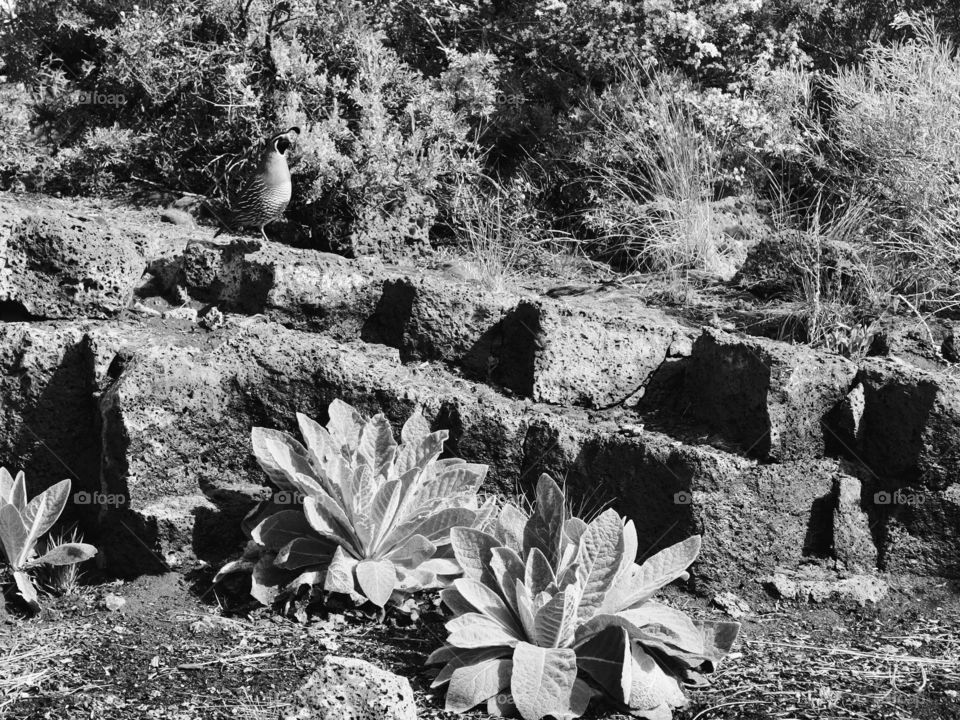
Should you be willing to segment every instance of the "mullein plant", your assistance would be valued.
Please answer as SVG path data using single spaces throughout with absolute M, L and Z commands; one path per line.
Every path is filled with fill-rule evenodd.
M 69 498 L 71 481 L 66 479 L 48 488 L 28 501 L 24 473 L 20 471 L 14 479 L 5 468 L 0 468 L 0 542 L 4 556 L 12 571 L 14 581 L 21 596 L 32 610 L 39 610 L 39 599 L 30 572 L 42 565 L 59 566 L 72 565 L 92 558 L 98 550 L 91 545 L 79 542 L 48 543 L 43 555 L 37 552 L 38 542 L 52 527 L 60 516 Z
M 303 444 L 285 432 L 257 427 L 251 432 L 254 452 L 259 464 L 278 491 L 248 516 L 251 540 L 243 558 L 223 566 L 216 579 L 237 571 L 252 572 L 251 594 L 265 605 L 306 585 L 351 596 L 356 601 L 384 607 L 388 601 L 419 590 L 446 586 L 462 571 L 449 546 L 452 527 L 486 527 L 494 518 L 496 507 L 492 499 L 482 503 L 477 495 L 488 467 L 453 458 L 439 459 L 448 435 L 446 430 L 433 432 L 418 410 L 403 425 L 400 444 L 395 441 L 389 421 L 382 413 L 368 419 L 343 401 L 335 400 L 330 404 L 326 428 L 302 414 L 296 414 Z
M 601 695 L 636 716 L 656 720 L 670 720 L 673 710 L 687 703 L 681 687 L 705 685 L 704 675 L 729 651 L 739 631 L 739 623 L 694 621 L 682 612 L 652 599 L 657 591 L 675 579 L 688 577 L 686 570 L 699 553 L 701 539 L 697 535 L 657 553 L 640 565 L 635 562 L 638 546 L 636 528 L 610 508 L 588 523 L 568 513 L 564 494 L 547 474 L 539 479 L 534 507 L 529 514 L 512 504 L 505 504 L 488 532 L 463 526 L 452 531 L 452 548 L 465 574 L 440 593 L 444 603 L 452 612 L 446 644 L 432 654 L 427 664 L 444 664 L 432 686 L 446 686 L 446 710 L 461 713 L 483 703 L 490 714 L 518 714 L 526 720 L 537 720 L 548 715 L 561 720 L 582 715 L 592 697 Z

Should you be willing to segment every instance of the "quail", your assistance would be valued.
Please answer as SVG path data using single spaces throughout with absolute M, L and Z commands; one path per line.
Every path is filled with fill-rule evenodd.
M 269 139 L 255 172 L 243 187 L 240 193 L 231 205 L 229 214 L 221 228 L 215 233 L 214 238 L 226 229 L 252 227 L 258 227 L 264 239 L 268 239 L 264 231 L 264 226 L 279 218 L 287 207 L 292 195 L 292 187 L 291 178 L 285 154 L 300 132 L 299 127 L 291 127 L 287 131 L 274 135 Z

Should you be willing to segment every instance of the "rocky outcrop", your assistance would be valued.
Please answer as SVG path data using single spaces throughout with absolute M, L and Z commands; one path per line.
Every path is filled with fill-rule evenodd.
M 823 456 L 829 437 L 829 430 L 825 423 L 828 416 L 849 391 L 857 368 L 843 357 L 816 352 L 806 346 L 793 346 L 762 338 L 737 336 L 708 328 L 695 342 L 687 369 L 684 390 L 684 410 L 691 418 L 699 421 L 726 441 L 738 445 L 744 453 L 755 457 L 782 460 Z
M 120 229 L 82 217 L 22 206 L 9 200 L 0 202 L 0 309 L 11 317 L 48 319 L 69 318 L 105 318 L 115 316 L 126 307 L 145 269 L 145 260 L 135 243 Z
M 960 576 L 960 496 L 956 479 L 960 463 L 960 396 L 956 379 L 881 359 L 868 359 L 859 368 L 837 356 L 770 340 L 709 330 L 701 332 L 635 299 L 549 298 L 529 290 L 497 291 L 442 272 L 356 260 L 254 240 L 202 239 L 205 230 L 148 221 L 130 211 L 83 212 L 57 200 L 30 206 L 0 195 L 30 222 L 42 222 L 52 233 L 91 241 L 90 257 L 120 244 L 118 266 L 90 264 L 127 289 L 98 297 L 77 295 L 49 303 L 65 320 L 37 321 L 30 287 L 22 285 L 19 313 L 0 326 L 0 463 L 26 470 L 32 493 L 68 476 L 83 499 L 72 508 L 111 571 L 121 574 L 162 571 L 169 554 L 191 553 L 217 563 L 239 548 L 241 517 L 270 491 L 250 452 L 250 428 L 259 425 L 295 432 L 295 411 L 325 422 L 328 403 L 340 397 L 368 414 L 384 411 L 397 428 L 417 406 L 435 429 L 449 429 L 448 454 L 491 465 L 487 490 L 504 494 L 529 488 L 543 471 L 563 480 L 585 512 L 608 504 L 635 520 L 644 556 L 697 532 L 705 537 L 693 582 L 710 590 L 738 586 L 743 579 L 812 563 L 852 573 L 890 571 Z M 51 285 L 39 282 L 36 298 L 53 297 Z M 138 257 L 137 273 L 122 259 Z

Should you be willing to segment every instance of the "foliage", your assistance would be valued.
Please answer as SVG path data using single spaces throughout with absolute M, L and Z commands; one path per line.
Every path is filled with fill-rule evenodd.
M 740 248 L 718 230 L 711 203 L 720 180 L 719 157 L 722 140 L 696 121 L 683 98 L 684 82 L 649 74 L 636 67 L 628 67 L 622 80 L 597 97 L 585 99 L 586 122 L 573 158 L 574 164 L 585 168 L 585 193 L 589 199 L 583 215 L 586 228 L 595 234 L 600 253 L 624 265 L 658 271 L 680 271 L 694 269 L 729 276 Z
M 343 401 L 332 401 L 326 428 L 302 414 L 296 415 L 305 445 L 282 431 L 254 427 L 252 438 L 256 459 L 279 492 L 262 508 L 253 511 L 252 549 L 245 557 L 222 568 L 217 578 L 238 570 L 252 571 L 252 595 L 264 605 L 274 601 L 281 589 L 295 590 L 305 585 L 321 584 L 324 591 L 343 593 L 383 607 L 395 592 L 401 594 L 448 584 L 450 578 L 462 572 L 449 551 L 450 529 L 456 526 L 484 526 L 495 510 L 492 499 L 481 505 L 477 493 L 488 468 L 453 458 L 439 459 L 448 431 L 432 432 L 418 410 L 403 425 L 400 445 L 395 442 L 388 419 L 381 413 L 368 420 Z
M 817 161 L 823 163 L 830 175 L 830 189 L 847 204 L 860 203 L 867 207 L 870 242 L 898 276 L 894 291 L 920 296 L 935 303 L 955 303 L 960 296 L 955 273 L 960 255 L 960 58 L 955 47 L 940 34 L 932 20 L 902 17 L 900 22 L 913 28 L 917 37 L 887 45 L 872 44 L 861 64 L 841 69 L 825 81 L 833 109 L 822 121 Z
M 83 543 L 67 542 L 50 547 L 41 555 L 36 552 L 37 543 L 58 519 L 68 501 L 71 484 L 69 479 L 59 482 L 34 497 L 28 503 L 24 473 L 20 471 L 14 479 L 5 468 L 0 468 L 0 541 L 6 561 L 12 569 L 14 579 L 20 594 L 31 608 L 39 610 L 39 601 L 29 571 L 41 565 L 71 565 L 92 558 L 97 552 L 93 546 Z
M 433 686 L 447 685 L 446 710 L 463 712 L 485 701 L 489 712 L 517 711 L 527 720 L 577 717 L 583 713 L 592 695 L 601 693 L 639 717 L 670 718 L 671 709 L 685 704 L 681 682 L 702 683 L 702 674 L 728 652 L 739 630 L 739 623 L 693 622 L 682 612 L 651 600 L 657 590 L 681 576 L 699 553 L 700 538 L 696 535 L 637 564 L 637 537 L 634 525 L 609 509 L 589 523 L 568 514 L 563 493 L 548 475 L 538 481 L 535 506 L 529 516 L 513 504 L 503 506 L 491 534 L 475 528 L 455 528 L 452 533 L 453 550 L 465 573 L 440 595 L 456 617 L 447 623 L 448 643 L 432 654 L 427 663 L 444 665 Z M 500 694 L 508 687 L 515 709 Z
M 221 0 L 211 3 L 181 0 L 156 6 L 121 5 L 117 10 L 97 2 L 71 4 L 61 9 L 71 30 L 67 37 L 49 18 L 54 2 L 25 3 L 2 34 L 11 41 L 4 58 L 12 79 L 26 82 L 31 93 L 33 122 L 57 151 L 24 179 L 30 189 L 99 194 L 129 186 L 134 177 L 223 200 L 253 167 L 262 139 L 279 127 L 299 126 L 304 130 L 293 170 L 297 191 L 290 211 L 315 244 L 348 253 L 396 249 L 398 242 L 422 242 L 445 207 L 447 184 L 476 170 L 468 113 L 477 108 L 449 87 L 450 77 L 429 78 L 405 65 L 370 26 L 360 6 L 335 0 L 256 1 L 242 4 Z

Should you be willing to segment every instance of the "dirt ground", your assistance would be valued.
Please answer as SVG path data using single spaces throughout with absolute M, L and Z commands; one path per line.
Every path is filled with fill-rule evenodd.
M 421 662 L 443 639 L 442 614 L 427 599 L 417 620 L 393 613 L 383 620 L 341 608 L 339 612 L 321 609 L 292 618 L 249 602 L 242 594 L 209 587 L 210 568 L 182 569 L 178 572 L 126 582 L 87 582 L 75 593 L 45 600 L 43 613 L 33 618 L 13 612 L 0 626 L 0 716 L 8 720 L 113 719 L 219 720 L 228 718 L 273 719 L 284 716 L 293 692 L 328 653 L 366 658 L 411 679 L 422 717 L 446 718 L 442 696 L 428 690 L 433 671 Z M 735 651 L 712 677 L 712 687 L 690 694 L 690 706 L 674 715 L 679 720 L 788 718 L 826 720 L 833 718 L 960 720 L 960 583 L 937 580 L 897 586 L 881 605 L 783 603 L 754 594 Z M 661 598 L 697 617 L 723 617 L 707 600 L 672 586 Z M 593 704 L 589 716 L 617 717 L 614 709 Z M 117 596 L 126 602 L 115 610 Z

